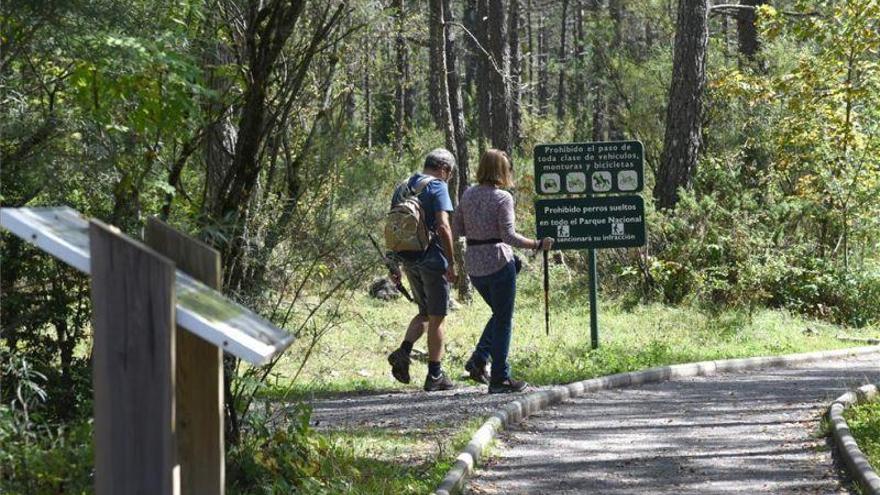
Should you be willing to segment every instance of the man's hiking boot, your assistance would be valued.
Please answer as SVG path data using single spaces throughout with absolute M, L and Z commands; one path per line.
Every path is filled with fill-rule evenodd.
M 465 363 L 465 369 L 470 379 L 482 384 L 489 384 L 489 375 L 486 369 L 486 362 L 480 365 L 472 358 Z
M 512 393 L 524 391 L 529 385 L 524 381 L 509 378 L 499 383 L 490 383 L 488 390 L 489 394 L 502 393 Z
M 409 354 L 399 347 L 388 356 L 388 361 L 392 368 L 392 376 L 398 381 L 405 384 L 409 384 L 411 380 L 410 377 L 409 369 L 411 361 Z
M 454 388 L 453 382 L 447 377 L 445 373 L 441 372 L 440 376 L 434 377 L 429 374 L 426 377 L 424 389 L 427 392 L 449 390 Z

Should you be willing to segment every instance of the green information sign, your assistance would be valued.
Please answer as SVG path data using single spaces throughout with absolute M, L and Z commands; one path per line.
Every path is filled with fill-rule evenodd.
M 553 248 L 561 250 L 636 247 L 645 246 L 646 238 L 644 202 L 640 196 L 634 195 L 621 196 L 538 200 L 535 204 L 537 231 L 537 238 L 550 237 L 556 239 Z
M 615 193 L 634 193 L 642 191 L 644 184 L 644 152 L 642 143 L 638 141 L 616 141 L 612 142 L 598 142 L 537 145 L 534 150 L 535 184 L 537 194 L 592 194 Z

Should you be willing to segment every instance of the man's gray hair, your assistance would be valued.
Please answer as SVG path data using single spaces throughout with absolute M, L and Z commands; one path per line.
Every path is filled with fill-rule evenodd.
M 456 166 L 456 160 L 453 154 L 448 150 L 444 148 L 437 148 L 428 153 L 425 159 L 424 167 L 436 170 L 445 169 L 453 170 Z

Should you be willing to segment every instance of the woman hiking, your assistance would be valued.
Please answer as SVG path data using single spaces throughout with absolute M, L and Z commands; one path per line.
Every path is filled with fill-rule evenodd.
M 527 387 L 526 382 L 512 378 L 507 360 L 511 337 L 518 264 L 511 247 L 538 250 L 550 250 L 554 240 L 549 237 L 536 241 L 515 232 L 513 196 L 503 189 L 514 187 L 512 166 L 506 154 L 501 150 L 489 149 L 482 155 L 477 172 L 477 185 L 468 188 L 463 195 L 453 219 L 453 232 L 455 237 L 467 237 L 467 248 L 465 259 L 466 270 L 473 285 L 492 310 L 492 315 L 485 327 L 476 348 L 465 367 L 472 379 L 489 384 L 489 393 L 519 392 Z M 485 367 L 491 357 L 491 376 L 487 377 Z

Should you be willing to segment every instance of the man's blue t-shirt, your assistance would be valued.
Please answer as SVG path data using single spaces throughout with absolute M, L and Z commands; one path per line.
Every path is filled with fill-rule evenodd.
M 418 197 L 425 215 L 426 227 L 436 234 L 436 213 L 440 211 L 453 212 L 453 205 L 449 195 L 447 183 L 439 179 L 433 179 L 427 184 Z M 446 271 L 447 261 L 439 244 L 439 240 L 436 236 L 434 241 L 426 252 L 422 262 L 439 269 L 439 264 L 442 264 L 442 270 Z M 409 187 L 414 190 L 420 181 L 428 175 L 416 172 L 408 181 Z M 396 204 L 399 200 L 399 191 L 395 191 L 391 204 Z M 405 257 L 405 261 L 417 261 L 410 260 Z

